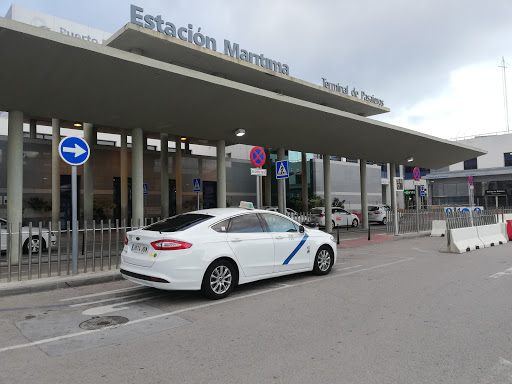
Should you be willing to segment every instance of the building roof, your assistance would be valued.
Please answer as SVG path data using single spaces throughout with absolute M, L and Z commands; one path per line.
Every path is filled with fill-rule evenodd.
M 103 46 L 97 44 L 5 19 L 0 19 L 0 44 L 3 54 L 0 63 L 0 110 L 21 110 L 28 116 L 41 119 L 59 118 L 63 120 L 89 122 L 112 130 L 139 128 L 156 133 L 161 132 L 207 140 L 226 140 L 227 144 L 239 143 L 274 148 L 282 147 L 292 150 L 401 164 L 405 163 L 407 157 L 414 156 L 414 161 L 410 164 L 428 168 L 437 168 L 482 155 L 484 151 L 364 117 L 340 109 L 343 103 L 348 103 L 346 108 L 367 108 L 360 101 L 350 100 L 316 86 L 283 76 L 267 76 L 262 68 L 245 68 L 250 64 L 238 63 L 230 59 L 221 61 L 214 52 L 203 52 L 199 48 L 190 54 L 211 62 L 204 65 L 201 71 L 125 51 L 114 46 L 128 48 L 123 36 L 134 36 L 135 41 L 147 44 L 140 49 L 153 55 L 159 50 L 176 44 L 179 53 L 183 50 L 182 44 L 170 41 L 168 36 L 132 25 L 127 25 Z M 245 83 L 205 73 L 205 67 L 231 71 L 236 78 L 247 76 Z M 270 90 L 272 79 L 276 81 L 277 88 L 286 90 L 283 95 Z M 238 128 L 244 128 L 247 135 L 236 139 L 233 132 Z M 328 105 L 321 105 L 314 101 L 325 96 Z

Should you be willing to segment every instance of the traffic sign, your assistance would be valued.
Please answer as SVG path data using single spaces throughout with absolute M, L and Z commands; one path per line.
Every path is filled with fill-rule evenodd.
M 415 167 L 413 170 L 413 176 L 414 180 L 420 180 L 421 176 L 421 173 L 418 167 Z
M 251 168 L 251 175 L 262 176 L 267 176 L 267 171 L 266 169 L 256 168 Z
M 468 181 L 470 186 L 473 186 L 474 181 L 473 179 L 473 175 L 471 175 L 470 174 L 469 179 Z
M 260 147 L 253 147 L 250 153 L 250 159 L 253 165 L 257 167 L 260 167 L 264 165 L 266 160 L 266 156 L 264 150 Z
M 148 185 L 149 184 L 145 183 L 143 185 L 143 195 L 148 195 Z
M 286 160 L 282 160 L 284 161 L 276 161 L 276 178 L 279 179 L 289 178 L 289 172 L 288 161 Z
M 193 179 L 193 192 L 201 192 L 202 188 L 201 183 L 201 179 L 199 178 L 195 178 L 197 179 Z
M 71 165 L 76 166 L 84 164 L 88 159 L 90 155 L 90 149 L 87 143 L 84 139 L 77 137 L 65 137 L 60 141 L 59 146 L 59 154 L 62 160 Z
M 425 196 L 425 190 L 421 190 L 420 194 L 421 196 Z

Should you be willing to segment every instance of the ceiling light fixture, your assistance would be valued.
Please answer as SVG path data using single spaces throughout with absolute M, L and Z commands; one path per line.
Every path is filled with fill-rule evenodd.
M 415 159 L 411 156 L 410 155 L 407 159 L 406 158 L 407 162 L 411 162 Z
M 186 141 L 188 139 L 185 137 L 181 137 L 182 142 L 183 141 Z
M 75 127 L 82 127 L 82 124 L 77 122 L 73 124 Z
M 245 133 L 245 129 L 241 128 L 238 128 L 240 129 L 235 130 L 235 135 L 238 137 L 244 136 L 246 132 Z

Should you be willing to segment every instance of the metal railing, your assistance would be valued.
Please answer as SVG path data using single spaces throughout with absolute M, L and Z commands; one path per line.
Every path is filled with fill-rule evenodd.
M 70 222 L 66 222 L 66 229 L 62 229 L 59 222 L 58 229 L 51 229 L 51 222 L 45 229 L 40 221 L 36 227 L 30 223 L 26 226 L 8 224 L 6 228 L 0 228 L 0 283 L 27 280 L 46 277 L 70 275 L 72 267 L 71 232 Z M 91 223 L 85 222 L 79 230 L 78 243 L 78 272 L 83 273 L 107 270 L 119 268 L 121 251 L 124 245 L 125 232 L 142 227 L 139 223 L 115 220 L 95 221 Z M 145 220 L 146 225 L 158 220 L 154 218 Z
M 392 235 L 396 233 L 403 234 L 417 232 L 428 231 L 432 229 L 432 220 L 445 220 L 446 215 L 442 209 L 424 209 L 417 212 L 416 210 L 401 210 L 397 212 L 398 231 L 395 231 L 395 223 L 394 214 L 391 210 L 387 214 L 386 232 L 388 235 Z
M 456 211 L 447 213 L 441 209 L 432 209 L 422 210 L 417 213 L 416 210 L 405 210 L 397 212 L 398 220 L 398 234 L 402 234 L 425 231 L 430 231 L 432 228 L 432 220 L 442 220 L 446 221 L 447 229 L 453 229 L 494 224 L 505 221 L 505 215 L 512 214 L 512 208 L 501 208 L 495 209 L 476 211 L 464 210 L 466 211 Z M 391 235 L 395 233 L 394 217 L 393 212 L 388 212 L 387 219 L 386 233 Z

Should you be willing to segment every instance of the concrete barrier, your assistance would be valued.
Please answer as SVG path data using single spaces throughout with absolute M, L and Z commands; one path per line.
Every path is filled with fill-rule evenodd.
M 492 224 L 490 225 L 478 226 L 477 229 L 478 236 L 479 238 L 486 248 L 489 247 L 507 243 L 507 239 L 503 234 L 502 224 Z
M 469 228 L 450 229 L 447 236 L 448 246 L 449 251 L 453 253 L 463 253 L 468 251 L 472 251 L 476 249 L 484 248 L 484 245 L 478 236 L 477 227 L 467 227 Z
M 433 237 L 442 237 L 446 236 L 446 221 L 444 220 L 433 220 L 432 223 L 432 230 L 430 236 Z

